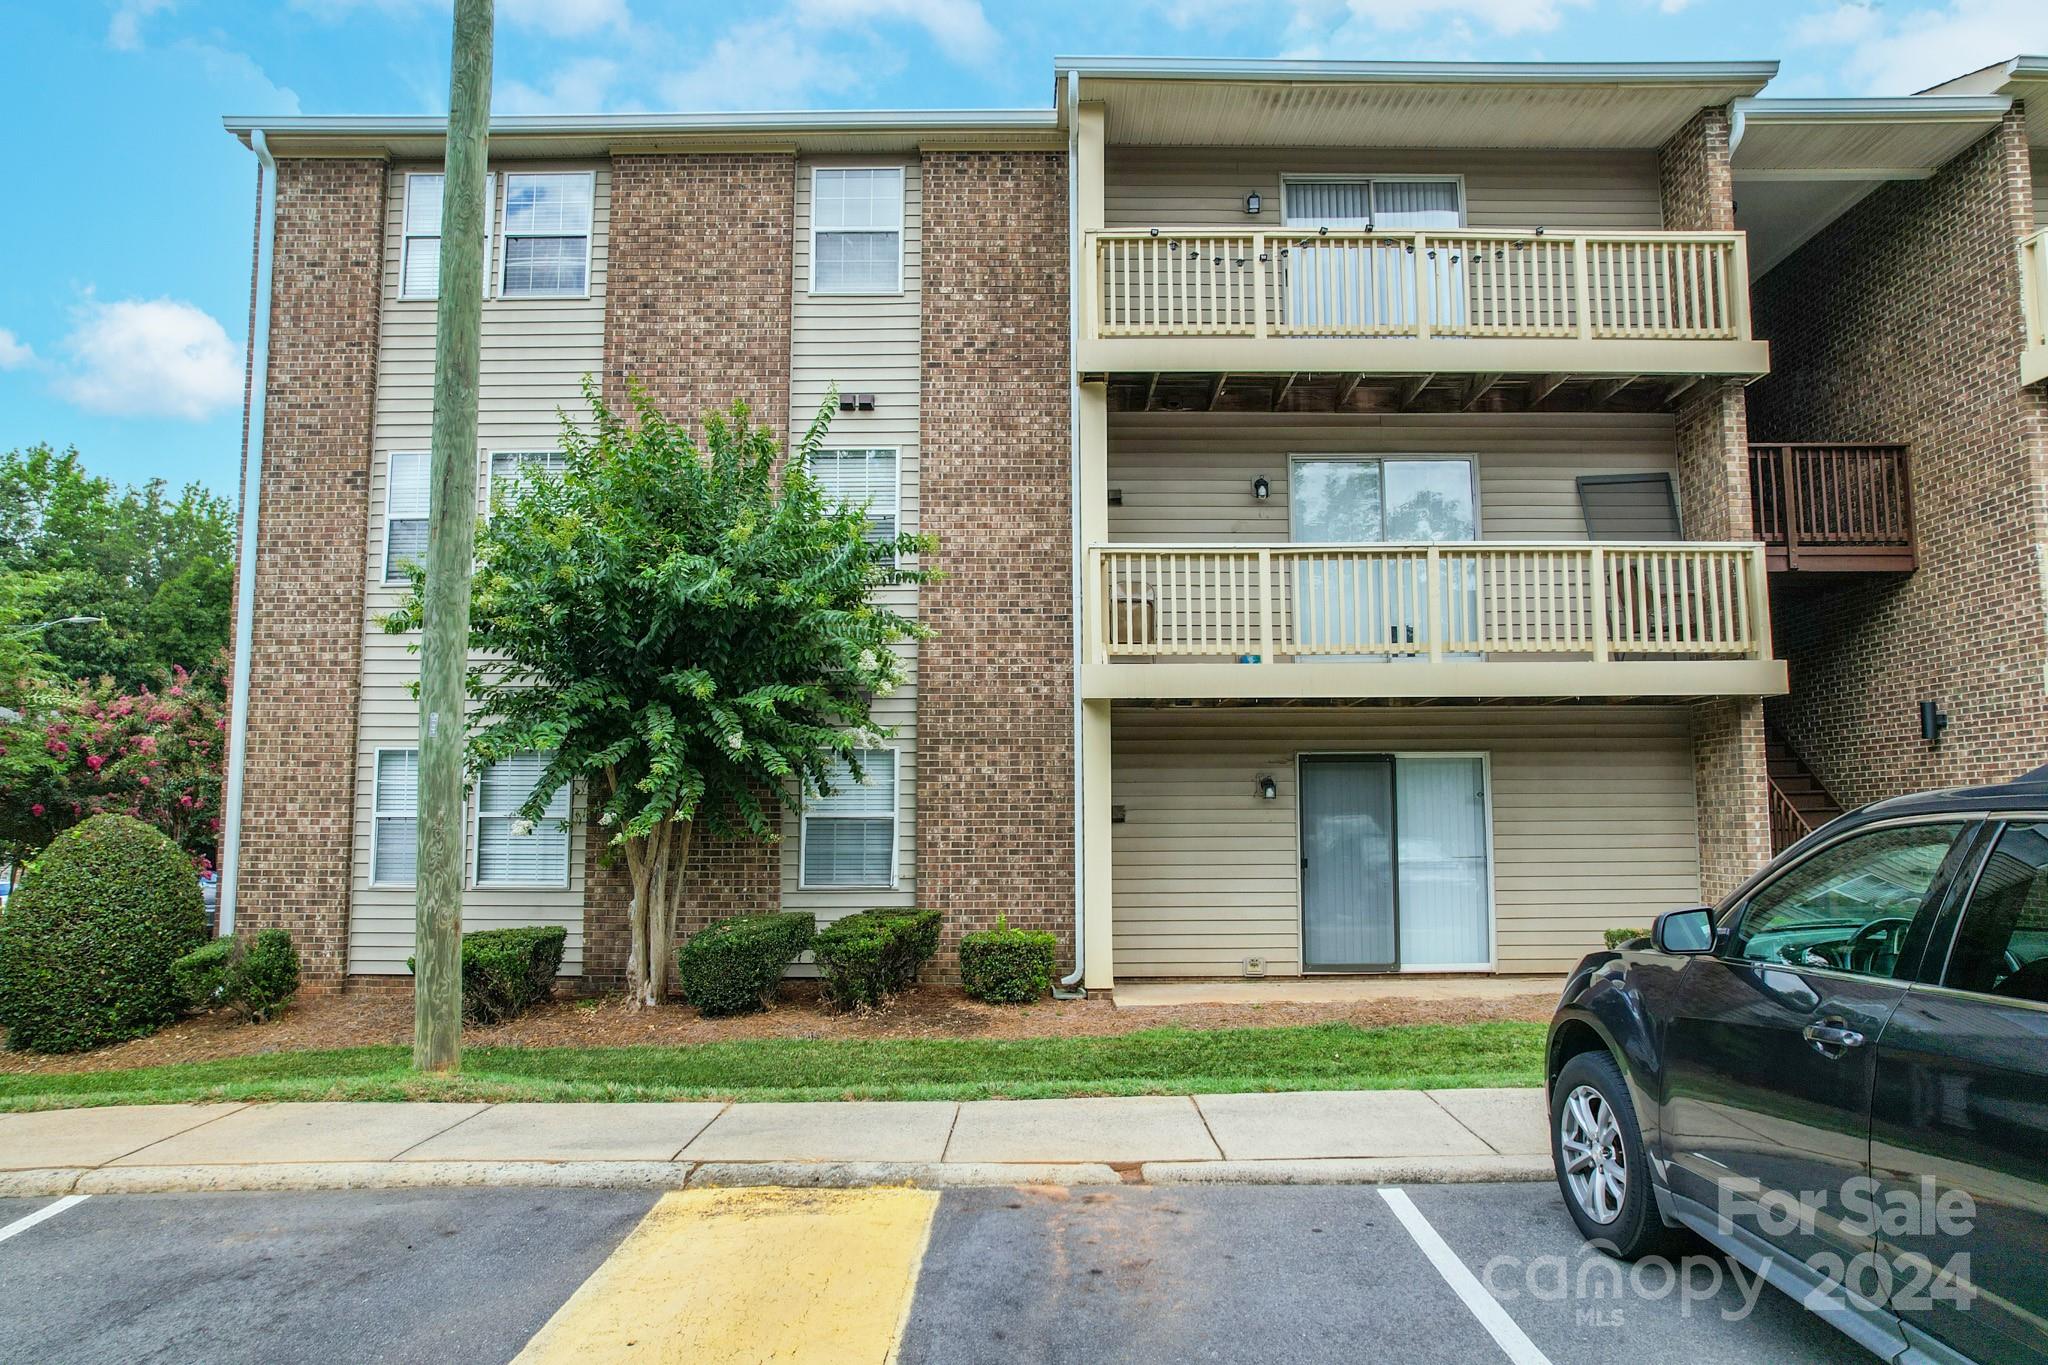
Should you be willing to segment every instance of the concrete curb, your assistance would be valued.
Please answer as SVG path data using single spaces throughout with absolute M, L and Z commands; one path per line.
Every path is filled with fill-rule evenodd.
M 1232 1185 L 1415 1184 L 1547 1181 L 1554 1176 L 1549 1158 L 1494 1156 L 1490 1157 L 1396 1158 L 1327 1158 L 1323 1159 L 1144 1163 L 1140 1169 L 1145 1183 L 1164 1185 Z
M 844 1188 L 878 1185 L 907 1185 L 930 1189 L 1023 1185 L 1109 1185 L 1121 1183 L 1121 1177 L 1110 1165 L 1093 1163 L 994 1163 L 972 1162 L 909 1163 L 849 1162 L 709 1162 L 699 1166 L 689 1182 L 692 1187 L 805 1186 Z
M 60 1196 L 73 1193 L 79 1179 L 91 1173 L 92 1168 L 33 1168 L 0 1172 L 0 1198 Z

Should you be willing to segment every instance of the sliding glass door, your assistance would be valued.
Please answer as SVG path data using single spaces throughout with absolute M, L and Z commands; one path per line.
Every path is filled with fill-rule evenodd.
M 1459 181 L 1444 177 L 1287 179 L 1284 183 L 1284 225 L 1304 234 L 1287 245 L 1284 261 L 1286 322 L 1299 329 L 1340 333 L 1399 332 L 1411 328 L 1417 319 L 1416 270 L 1405 241 L 1325 237 L 1327 232 L 1400 232 L 1456 229 L 1463 224 Z M 1432 271 L 1455 269 L 1448 256 L 1425 264 Z M 1448 296 L 1462 301 L 1462 290 L 1452 290 Z
M 1300 761 L 1302 944 L 1305 971 L 1390 971 L 1402 969 L 1466 969 L 1487 967 L 1491 960 L 1484 760 L 1466 755 L 1304 755 Z
M 1335 545 L 1469 541 L 1478 538 L 1473 461 L 1461 458 L 1303 457 L 1291 463 L 1289 495 L 1292 540 L 1298 544 Z M 1335 553 L 1299 557 L 1294 565 L 1294 640 L 1320 658 L 1383 659 L 1390 656 L 1414 657 L 1427 652 L 1426 565 L 1417 558 L 1392 559 Z M 1477 587 L 1455 572 L 1444 577 L 1444 592 L 1474 592 Z

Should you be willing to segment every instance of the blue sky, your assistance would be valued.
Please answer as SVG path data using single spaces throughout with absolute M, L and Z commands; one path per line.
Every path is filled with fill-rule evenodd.
M 444 110 L 450 4 L 430 0 L 10 0 L 0 82 L 12 99 L 17 185 L 44 191 L 18 198 L 0 238 L 16 268 L 0 276 L 0 449 L 42 442 L 79 446 L 91 468 L 130 482 L 156 477 L 235 490 L 253 211 L 254 159 L 219 129 L 223 113 L 435 113 Z M 1046 106 L 1056 54 L 1159 54 L 1394 59 L 1559 60 L 1781 59 L 1784 71 L 1769 93 L 1784 95 L 1903 93 L 2021 51 L 2048 51 L 2048 5 L 2039 0 L 1918 0 L 1870 5 L 1827 0 L 938 0 L 766 0 L 737 4 L 636 0 L 499 0 L 495 103 L 501 112 Z

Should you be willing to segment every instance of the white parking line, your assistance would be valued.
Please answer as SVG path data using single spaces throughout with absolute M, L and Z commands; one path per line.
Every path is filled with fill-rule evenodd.
M 0 1228 L 0 1243 L 5 1241 L 58 1214 L 71 1207 L 83 1202 L 91 1196 L 85 1195 L 70 1195 L 58 1199 L 46 1206 L 7 1225 Z
M 1440 1275 L 1515 1365 L 1552 1365 L 1548 1358 L 1527 1336 L 1445 1242 L 1403 1190 L 1383 1187 L 1378 1191 Z

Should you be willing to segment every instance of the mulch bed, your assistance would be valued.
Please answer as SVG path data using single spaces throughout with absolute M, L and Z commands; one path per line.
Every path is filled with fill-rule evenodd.
M 769 1038 L 832 1039 L 1020 1038 L 1106 1036 L 1164 1027 L 1215 1029 L 1345 1023 L 1363 1027 L 1500 1020 L 1548 1021 L 1552 1009 L 1548 995 L 1514 999 L 1394 1000 L 1332 1004 L 1213 1005 L 1117 1010 L 1105 999 L 1003 1007 L 982 1004 L 949 987 L 921 986 L 878 1010 L 850 1015 L 823 1006 L 814 983 L 788 982 L 773 1010 L 739 1018 L 705 1019 L 683 1004 L 634 1011 L 619 997 L 560 999 L 504 1025 L 464 1030 L 467 1046 L 565 1047 L 672 1046 Z M 59 1073 L 165 1065 L 280 1052 L 411 1043 L 414 1005 L 408 992 L 356 991 L 304 998 L 273 1023 L 251 1026 L 224 1012 L 184 1020 L 152 1036 L 84 1054 L 45 1056 L 0 1051 L 0 1074 Z

